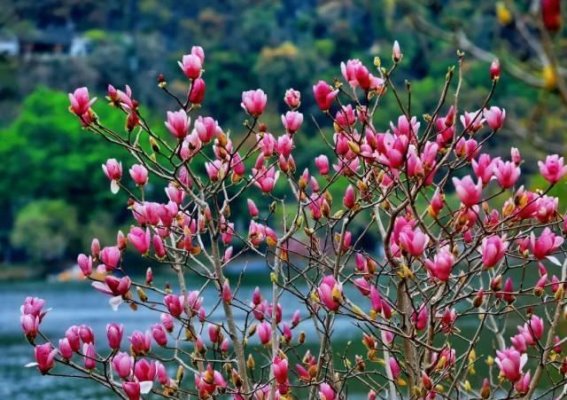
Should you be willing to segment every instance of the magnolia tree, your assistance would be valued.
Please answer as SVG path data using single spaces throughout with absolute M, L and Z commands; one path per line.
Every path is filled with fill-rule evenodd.
M 304 171 L 295 171 L 295 137 L 302 134 L 301 93 L 289 88 L 283 99 L 289 110 L 281 117 L 282 125 L 268 128 L 262 121 L 268 98 L 261 89 L 243 92 L 241 106 L 248 115 L 242 133 L 229 135 L 213 117 L 198 115 L 205 92 L 203 48 L 196 47 L 178 63 L 188 80 L 187 97 L 179 98 L 169 91 L 162 76 L 158 85 L 177 105 L 166 116 L 167 135 L 148 125 L 129 87 L 122 91 L 108 86 L 109 104 L 125 115 L 125 131 L 110 130 L 96 115 L 86 87 L 69 94 L 71 111 L 88 131 L 127 151 L 136 161 L 125 180 L 122 163 L 111 158 L 102 166 L 113 193 L 126 193 L 134 224 L 126 236 L 119 231 L 116 244 L 93 240 L 90 252 L 77 256 L 83 274 L 114 308 L 123 303 L 155 312 L 155 324 L 125 333 L 120 322 L 108 323 L 105 338 L 95 338 L 91 326 L 69 326 L 57 343 L 42 333 L 41 323 L 47 317 L 43 299 L 28 297 L 21 309 L 21 325 L 34 350 L 35 364 L 41 374 L 92 379 L 123 399 L 157 398 L 310 399 L 336 400 L 357 394 L 369 399 L 504 398 L 562 398 L 567 392 L 567 359 L 561 350 L 566 339 L 558 334 L 563 314 L 567 268 L 564 242 L 567 220 L 559 214 L 558 199 L 548 193 L 567 173 L 563 158 L 552 154 L 537 164 L 547 186 L 532 191 L 520 186 L 522 159 L 517 149 L 498 158 L 482 152 L 483 145 L 504 125 L 505 111 L 489 103 L 500 73 L 497 61 L 490 68 L 492 87 L 473 113 L 460 110 L 463 54 L 459 54 L 458 66 L 449 70 L 436 107 L 421 119 L 411 115 L 411 86 L 407 83 L 403 98 L 392 77 L 403 56 L 395 42 L 390 67 L 383 67 L 378 58 L 371 69 L 356 59 L 340 64 L 344 82 L 319 82 L 313 86 L 313 98 L 332 129 L 317 129 L 329 151 L 314 158 Z M 151 268 L 140 282 L 133 281 L 122 266 L 123 254 L 130 247 L 155 264 L 164 264 L 174 272 L 178 284 L 161 286 L 153 282 Z M 225 276 L 228 267 L 252 256 L 263 257 L 270 270 L 261 274 L 266 290 L 250 290 Z M 401 115 L 388 125 L 372 117 L 387 96 L 398 104 Z M 362 245 L 369 234 L 380 235 L 381 254 L 372 253 Z M 148 200 L 148 180 L 165 187 L 165 193 Z M 342 199 L 333 199 L 329 192 L 336 187 L 345 188 Z M 235 212 L 233 205 L 247 201 L 248 209 Z M 347 325 L 347 334 L 334 335 L 339 324 Z M 245 220 L 246 229 L 235 229 L 235 221 Z M 204 291 L 217 293 L 203 302 Z

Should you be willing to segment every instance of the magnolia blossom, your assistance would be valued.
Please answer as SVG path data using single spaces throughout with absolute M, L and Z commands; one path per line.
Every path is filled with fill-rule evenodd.
M 317 290 L 318 297 L 321 303 L 327 308 L 332 311 L 336 311 L 340 306 L 343 300 L 342 285 L 331 275 L 329 275 L 324 277 L 319 286 Z
M 500 129 L 503 125 L 506 117 L 506 112 L 505 110 L 495 106 L 491 107 L 483 110 L 483 115 L 485 120 L 487 124 L 492 130 L 496 131 Z
M 334 90 L 331 86 L 324 81 L 320 81 L 315 85 L 313 86 L 313 90 L 316 102 L 319 107 L 322 111 L 326 111 L 330 109 L 334 101 L 334 100 L 338 93 L 338 90 Z
M 204 55 L 202 55 L 202 52 L 195 51 L 190 54 L 183 56 L 181 61 L 178 61 L 178 64 L 186 76 L 190 79 L 195 79 L 200 77 L 204 60 Z
M 509 244 L 506 240 L 506 236 L 502 237 L 494 235 L 490 236 L 482 239 L 480 250 L 479 250 L 482 256 L 482 261 L 485 268 L 491 268 L 495 266 L 504 256 Z
M 563 178 L 567 173 L 567 166 L 564 165 L 564 158 L 557 155 L 550 155 L 546 157 L 545 162 L 541 161 L 538 162 L 539 170 L 541 174 L 549 183 L 554 184 Z
M 260 89 L 247 91 L 242 93 L 242 101 L 241 106 L 247 113 L 256 118 L 261 115 L 264 111 L 266 106 L 267 100 L 267 95 Z
M 54 367 L 55 363 L 55 357 L 58 351 L 54 349 L 50 342 L 44 344 L 35 346 L 34 351 L 35 358 L 36 362 L 34 363 L 28 364 L 28 366 L 37 366 L 41 374 L 46 374 Z
M 455 261 L 452 253 L 448 245 L 441 248 L 434 257 L 434 261 L 426 260 L 426 264 L 427 268 L 431 275 L 440 280 L 446 282 L 449 278 Z
M 530 248 L 535 258 L 539 260 L 543 259 L 557 250 L 564 243 L 564 238 L 553 233 L 549 227 L 546 227 L 538 237 L 532 232 L 530 239 Z
M 472 178 L 468 175 L 463 178 L 459 179 L 455 177 L 452 180 L 456 190 L 457 195 L 463 204 L 468 207 L 475 205 L 480 202 L 482 194 L 482 180 L 479 179 L 477 183 L 475 184 Z
M 281 116 L 281 120 L 284 127 L 288 133 L 293 134 L 299 130 L 303 122 L 303 114 L 299 112 L 295 111 L 288 111 L 286 114 Z
M 517 382 L 521 378 L 523 366 L 527 363 L 527 354 L 521 354 L 516 350 L 512 348 L 508 348 L 503 350 L 496 350 L 497 356 L 495 360 L 496 364 L 499 366 L 501 375 L 511 382 Z
M 191 119 L 187 114 L 185 110 L 181 109 L 181 110 L 175 112 L 167 111 L 167 120 L 164 124 L 173 136 L 179 139 L 183 139 L 188 133 Z
M 72 93 L 68 94 L 71 105 L 70 108 L 73 113 L 80 117 L 89 112 L 91 106 L 96 100 L 96 98 L 90 99 L 88 90 L 85 86 L 77 89 Z
M 285 91 L 284 102 L 292 109 L 296 109 L 300 106 L 301 102 L 301 96 L 300 92 L 291 88 Z

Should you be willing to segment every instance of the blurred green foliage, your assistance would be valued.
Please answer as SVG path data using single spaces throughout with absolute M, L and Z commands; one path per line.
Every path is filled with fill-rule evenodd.
M 11 242 L 15 247 L 23 249 L 32 260 L 43 263 L 51 263 L 61 259 L 66 255 L 71 243 L 76 240 L 79 233 L 79 227 L 76 209 L 62 200 L 40 200 L 29 203 L 18 212 L 11 235 Z

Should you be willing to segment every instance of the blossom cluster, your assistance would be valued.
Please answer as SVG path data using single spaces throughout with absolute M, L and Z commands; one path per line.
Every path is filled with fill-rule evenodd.
M 567 175 L 563 157 L 549 154 L 537 164 L 546 187 L 530 189 L 521 173 L 525 163 L 519 150 L 513 147 L 508 155 L 494 156 L 483 150 L 488 140 L 505 126 L 506 110 L 489 103 L 501 72 L 497 61 L 490 66 L 492 90 L 473 112 L 462 110 L 459 100 L 460 83 L 450 104 L 445 95 L 455 79 L 450 69 L 438 107 L 422 119 L 412 115 L 391 78 L 404 55 L 396 41 L 389 70 L 376 61 L 374 70 L 357 59 L 341 63 L 342 82 L 317 81 L 310 97 L 331 124 L 318 132 L 329 149 L 298 171 L 296 138 L 313 130 L 300 110 L 305 94 L 290 88 L 282 98 L 288 109 L 281 117 L 281 125 L 269 127 L 261 120 L 271 107 L 263 89 L 243 91 L 241 105 L 247 116 L 242 135 L 226 132 L 214 117 L 198 114 L 205 95 L 205 51 L 195 46 L 178 64 L 188 81 L 187 93 L 181 99 L 169 91 L 165 77 L 159 78 L 159 87 L 176 100 L 176 109 L 167 112 L 163 127 L 150 127 L 130 89 L 107 88 L 109 104 L 125 114 L 125 132 L 111 131 L 97 117 L 87 88 L 79 88 L 70 95 L 71 109 L 85 129 L 125 149 L 135 161 L 124 175 L 122 162 L 111 158 L 101 166 L 113 193 L 126 192 L 133 223 L 128 233 L 118 232 L 115 244 L 93 240 L 90 250 L 78 256 L 78 266 L 95 289 L 108 296 L 111 307 L 144 307 L 156 312 L 155 324 L 126 334 L 121 323 L 108 324 L 106 341 L 95 341 L 92 329 L 87 325 L 69 327 L 57 347 L 40 333 L 44 301 L 28 297 L 22 307 L 21 327 L 35 350 L 36 365 L 43 375 L 58 369 L 72 368 L 113 391 L 119 397 L 135 400 L 152 393 L 168 398 L 216 398 L 223 395 L 236 399 L 344 398 L 354 383 L 370 398 L 455 398 L 465 391 L 470 397 L 487 399 L 500 393 L 529 398 L 540 386 L 544 374 L 554 375 L 551 392 L 565 394 L 567 363 L 558 329 L 563 313 L 567 266 L 563 245 L 567 223 L 551 190 Z M 252 293 L 226 277 L 226 268 L 252 255 L 264 258 L 270 270 L 264 277 L 271 290 L 256 288 Z M 125 251 L 133 251 L 155 264 L 168 265 L 178 280 L 176 287 L 156 285 L 151 267 L 139 283 L 126 273 L 123 264 Z M 401 113 L 388 124 L 373 117 L 376 110 L 386 100 L 397 101 Z M 355 351 L 344 350 L 333 329 L 344 320 L 353 327 L 347 339 L 361 344 Z M 369 233 L 380 237 L 382 252 L 363 245 Z M 164 187 L 160 197 L 146 199 L 148 183 Z M 204 300 L 205 289 L 217 293 L 216 301 Z M 489 353 L 476 349 L 479 342 L 489 343 Z M 204 278 L 205 284 L 197 288 L 191 277 Z M 517 321 L 517 334 L 506 328 Z M 301 307 L 289 311 L 290 299 Z M 234 212 L 244 202 L 246 212 Z

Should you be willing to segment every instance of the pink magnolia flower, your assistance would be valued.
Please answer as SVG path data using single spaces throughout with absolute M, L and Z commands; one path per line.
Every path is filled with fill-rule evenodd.
M 148 170 L 142 165 L 138 164 L 134 164 L 129 170 L 130 174 L 131 177 L 138 187 L 139 186 L 144 186 L 148 181 Z
M 96 257 L 97 258 L 99 257 L 100 249 L 101 249 L 99 240 L 96 238 L 94 238 L 91 243 L 91 253 L 92 257 Z
M 556 235 L 551 231 L 549 227 L 546 227 L 537 239 L 533 231 L 530 237 L 530 248 L 535 258 L 539 260 L 543 259 L 554 252 L 561 247 L 564 241 L 564 238 L 558 235 Z
M 101 165 L 104 173 L 110 181 L 111 193 L 115 194 L 119 191 L 119 187 L 118 183 L 122 176 L 122 164 L 117 161 L 117 160 L 112 158 L 107 160 L 105 164 Z
M 491 107 L 483 110 L 483 114 L 484 118 L 488 125 L 493 131 L 497 131 L 503 126 L 506 116 L 506 111 L 495 106 Z
M 157 235 L 154 235 L 152 239 L 152 243 L 154 248 L 155 254 L 158 259 L 163 259 L 165 258 L 167 254 L 165 246 L 163 241 L 161 237 Z M 152 282 L 147 282 L 150 283 Z
M 200 46 L 192 46 L 191 50 L 191 54 L 197 56 L 201 61 L 201 63 L 204 63 L 205 59 L 205 54 L 204 49 Z
M 486 269 L 494 267 L 505 255 L 505 253 L 508 248 L 509 244 L 506 240 L 506 236 L 502 237 L 495 235 L 483 238 L 481 243 L 480 252 L 482 256 L 482 260 L 484 268 Z
M 160 321 L 166 330 L 167 331 L 171 333 L 173 331 L 174 327 L 174 321 L 171 315 L 167 313 L 163 313 L 161 314 L 160 315 Z
M 498 59 L 497 58 L 492 61 L 492 62 L 489 69 L 490 76 L 492 80 L 496 80 L 499 79 L 501 71 L 500 67 L 500 63 Z
M 292 318 L 291 323 L 292 328 L 294 328 L 299 325 L 299 324 L 301 320 L 301 314 L 299 310 L 296 310 L 293 314 Z
M 198 78 L 193 81 L 188 97 L 188 101 L 192 104 L 201 104 L 204 98 L 206 90 L 206 86 L 205 82 L 202 78 Z
M 181 109 L 175 112 L 167 111 L 167 120 L 165 123 L 165 125 L 172 135 L 178 139 L 182 139 L 186 137 L 189 131 L 190 122 L 190 118 L 187 114 L 185 110 Z
M 414 312 L 411 317 L 413 323 L 418 331 L 425 329 L 427 325 L 429 317 L 429 311 L 426 305 L 424 304 L 422 305 L 421 305 L 417 312 Z
M 459 179 L 454 176 L 452 180 L 456 190 L 457 195 L 463 204 L 468 207 L 475 205 L 480 202 L 482 194 L 482 180 L 479 179 L 477 183 L 475 184 L 472 178 L 468 175 L 463 178 Z
M 463 136 L 458 141 L 455 146 L 455 153 L 458 157 L 462 157 L 468 160 L 472 160 L 480 150 L 480 147 L 477 141 L 471 138 L 467 140 Z
M 329 84 L 321 80 L 317 84 L 313 86 L 313 90 L 316 103 L 322 111 L 326 111 L 330 109 L 339 90 L 334 90 Z
M 510 304 L 514 302 L 515 300 L 513 281 L 511 277 L 508 277 L 505 282 L 503 290 L 501 293 L 497 294 L 497 297 L 500 296 L 508 303 Z
M 210 117 L 203 117 L 199 116 L 194 124 L 196 130 L 199 138 L 203 143 L 207 143 L 211 141 L 215 137 L 216 137 L 222 133 L 222 131 L 217 121 Z
M 129 338 L 131 344 L 132 352 L 138 355 L 143 355 L 150 351 L 151 347 L 151 341 L 152 337 L 150 332 L 148 330 L 144 333 L 140 331 L 134 331 Z
M 457 313 L 455 309 L 453 308 L 446 308 L 442 314 L 440 316 L 441 327 L 443 332 L 447 334 L 450 333 L 453 329 L 453 327 L 457 317 Z
M 221 293 L 223 301 L 227 304 L 231 304 L 233 296 L 228 279 L 225 279 L 225 280 L 222 286 Z
M 341 304 L 343 300 L 342 284 L 338 281 L 331 275 L 326 275 L 322 280 L 318 288 L 317 287 L 317 292 L 320 302 L 328 309 L 332 311 L 337 311 Z
M 181 61 L 178 61 L 178 64 L 183 72 L 187 78 L 192 79 L 196 79 L 200 77 L 203 65 L 203 58 L 198 55 L 199 54 L 193 54 L 184 55 Z
M 214 393 L 217 388 L 225 388 L 227 385 L 227 383 L 219 372 L 213 369 L 211 365 L 209 364 L 206 370 L 202 372 L 195 374 L 195 385 L 199 393 L 200 398 L 208 398 Z
M 511 150 L 511 158 L 513 162 L 517 165 L 520 165 L 522 161 L 522 158 L 519 149 L 515 147 L 512 147 Z
M 260 116 L 264 111 L 266 106 L 267 100 L 267 96 L 261 88 L 256 90 L 246 91 L 242 93 L 242 101 L 241 106 L 247 113 L 256 118 Z
M 258 217 L 259 213 L 259 211 L 255 203 L 252 199 L 247 199 L 247 204 L 249 215 L 253 218 L 254 218 Z
M 261 135 L 257 135 L 258 145 L 262 152 L 263 156 L 259 156 L 256 162 L 256 166 L 261 166 L 264 162 L 264 157 L 269 157 L 274 154 L 277 147 L 277 142 L 275 138 L 270 132 L 265 132 Z
M 255 168 L 252 169 L 254 185 L 261 189 L 262 192 L 267 193 L 272 192 L 279 177 L 279 172 L 273 166 L 267 169 L 263 166 L 260 170 Z
M 520 168 L 514 163 L 508 161 L 504 162 L 499 159 L 496 159 L 494 165 L 494 174 L 499 184 L 503 189 L 507 189 L 513 187 L 520 176 L 521 172 Z
M 405 229 L 399 233 L 399 243 L 400 247 L 414 257 L 418 257 L 422 255 L 429 242 L 429 237 L 423 233 L 419 227 L 414 229 Z
M 329 161 L 326 155 L 319 155 L 319 156 L 315 158 L 315 164 L 318 170 L 321 175 L 325 175 L 329 174 Z
M 197 315 L 202 309 L 203 298 L 199 290 L 195 290 L 188 293 L 186 299 L 183 299 L 183 296 L 180 297 L 181 301 L 185 303 L 189 309 L 191 316 Z
M 431 274 L 433 276 L 441 281 L 445 282 L 448 281 L 450 275 L 455 261 L 449 245 L 448 245 L 441 248 L 434 257 L 434 261 L 428 260 L 425 261 L 427 269 Z
M 497 159 L 492 160 L 489 154 L 483 153 L 478 157 L 478 161 L 473 159 L 471 163 L 473 171 L 477 177 L 482 181 L 484 185 L 488 184 L 493 177 L 494 173 L 495 162 Z
M 432 363 L 435 364 L 435 369 L 446 369 L 450 368 L 455 364 L 456 360 L 456 350 L 446 345 L 439 353 L 433 353 L 432 359 Z
M 536 315 L 532 315 L 530 319 L 526 324 L 529 331 L 532 336 L 537 340 L 541 339 L 543 337 L 544 327 L 544 323 L 542 318 Z
M 123 296 L 127 294 L 130 288 L 131 284 L 131 279 L 127 276 L 119 278 L 112 276 L 107 276 L 104 278 L 104 282 L 96 281 L 91 284 L 96 289 L 106 294 L 114 296 Z
M 537 200 L 537 211 L 535 217 L 538 221 L 544 223 L 549 222 L 555 218 L 558 212 L 559 200 L 557 197 L 553 197 L 545 195 Z
M 96 98 L 90 99 L 88 90 L 86 87 L 82 87 L 76 89 L 73 93 L 69 93 L 68 96 L 71 104 L 70 108 L 73 113 L 80 117 L 89 112 L 92 105 L 96 100 Z
M 275 379 L 278 384 L 285 384 L 288 380 L 288 359 L 277 356 L 273 360 L 272 366 L 273 374 Z
M 128 354 L 124 352 L 119 352 L 112 358 L 112 362 L 111 362 L 113 370 L 117 373 L 119 377 L 123 379 L 127 379 L 131 375 L 134 364 L 134 358 Z
M 91 370 L 96 368 L 96 353 L 95 348 L 93 343 L 85 343 L 83 346 L 84 361 L 84 365 L 87 370 Z
M 379 155 L 378 160 L 382 163 L 394 169 L 398 169 L 401 168 L 405 160 L 404 154 L 405 155 L 409 145 L 409 138 L 405 135 L 393 135 L 389 133 L 384 134 L 379 134 L 377 138 L 377 148 Z
M 531 379 L 530 371 L 529 370 L 526 374 L 522 374 L 521 378 L 517 381 L 514 387 L 519 394 L 526 394 L 529 390 Z
M 392 376 L 393 379 L 396 380 L 400 377 L 401 373 L 401 369 L 397 361 L 394 357 L 390 357 L 389 360 L 388 367 Z
M 222 340 L 221 326 L 214 324 L 210 323 L 212 324 L 209 324 L 208 331 L 209 339 L 213 344 L 216 343 L 220 343 Z
M 35 346 L 34 350 L 34 354 L 36 362 L 37 363 L 29 364 L 29 366 L 37 366 L 41 374 L 45 375 L 54 367 L 55 363 L 55 358 L 57 351 L 49 342 L 44 344 Z
M 100 258 L 102 262 L 105 266 L 107 271 L 111 271 L 117 267 L 119 262 L 121 258 L 121 253 L 120 249 L 116 246 L 110 247 L 105 247 L 101 250 L 100 254 Z
M 185 196 L 185 191 L 174 183 L 171 183 L 165 188 L 165 192 L 169 200 L 179 205 L 183 203 Z
M 281 116 L 281 120 L 284 127 L 289 134 L 293 134 L 299 130 L 303 122 L 303 114 L 299 112 L 295 111 L 288 111 L 286 114 Z
M 80 254 L 77 259 L 77 263 L 83 274 L 83 275 L 87 277 L 90 276 L 93 270 L 93 261 L 92 256 L 87 256 L 84 254 Z
M 265 321 L 264 321 L 259 324 L 258 325 L 256 330 L 261 343 L 264 345 L 268 344 L 271 340 L 272 332 L 271 324 Z
M 121 179 L 122 175 L 122 164 L 115 159 L 113 158 L 107 160 L 105 164 L 101 165 L 104 173 L 107 177 L 108 179 L 112 181 L 113 180 L 118 181 Z
M 320 384 L 319 389 L 319 394 L 320 400 L 336 400 L 336 394 L 335 390 L 327 383 L 325 382 Z
M 179 297 L 179 296 L 172 294 L 168 294 L 164 296 L 164 300 L 163 301 L 167 308 L 170 314 L 174 317 L 179 317 L 182 313 L 184 311 L 182 303 Z
M 342 129 L 348 130 L 347 129 L 355 124 L 357 120 L 355 111 L 350 103 L 346 106 L 342 106 L 340 110 L 336 112 L 335 119 L 335 123 Z
M 126 381 L 122 383 L 122 388 L 124 391 L 129 400 L 140 400 L 141 398 L 141 386 L 139 382 L 135 381 Z
M 286 158 L 290 157 L 292 151 L 294 147 L 293 139 L 290 135 L 286 134 L 284 134 L 278 138 L 276 146 L 277 153 Z
M 392 58 L 395 63 L 397 63 L 402 59 L 403 55 L 401 51 L 400 46 L 397 40 L 395 40 L 393 44 L 392 51 Z
M 292 89 L 294 88 L 289 88 L 291 89 L 286 90 L 284 97 L 284 101 L 288 107 L 292 109 L 296 109 L 300 106 L 301 102 L 301 95 L 299 91 Z
M 128 240 L 136 249 L 140 253 L 144 255 L 148 253 L 150 247 L 151 241 L 150 231 L 147 227 L 145 231 L 139 227 L 132 227 L 128 236 Z
M 69 340 L 66 338 L 62 338 L 64 339 L 59 339 L 59 344 L 58 349 L 59 353 L 64 359 L 69 360 L 72 358 L 73 354 L 73 348 L 72 350 Z
M 39 317 L 31 314 L 22 314 L 20 317 L 20 322 L 22 329 L 28 340 L 32 340 L 36 338 L 39 330 L 40 321 Z
M 154 381 L 156 374 L 156 365 L 155 361 L 149 361 L 145 359 L 139 359 L 136 363 L 134 367 L 134 374 L 137 380 L 142 382 L 147 381 Z
M 165 368 L 164 364 L 159 361 L 155 361 L 156 371 L 156 376 L 159 383 L 163 385 L 170 386 L 170 378 L 168 375 L 167 369 Z
M 94 343 L 94 333 L 91 327 L 87 325 L 84 324 L 79 327 L 79 334 L 80 338 L 83 343 Z
M 405 115 L 400 115 L 395 126 L 393 122 L 390 122 L 390 127 L 395 136 L 403 136 L 409 139 L 414 139 L 418 134 L 419 129 L 421 124 L 417 120 L 416 116 L 409 117 Z
M 369 82 L 369 72 L 359 59 L 351 59 L 345 63 L 341 61 L 341 71 L 344 78 L 353 88 L 360 86 L 358 76 L 364 85 L 368 88 Z
M 167 334 L 165 328 L 160 324 L 153 324 L 151 328 L 151 333 L 154 340 L 159 346 L 165 347 L 167 344 Z
M 497 356 L 495 360 L 496 364 L 499 366 L 501 375 L 507 379 L 512 382 L 517 382 L 521 378 L 522 372 L 523 367 L 527 361 L 527 354 L 522 354 L 513 348 L 508 348 L 503 350 L 496 350 Z
M 436 218 L 439 214 L 439 212 L 443 209 L 445 202 L 445 197 L 443 193 L 438 189 L 436 189 L 436 190 L 430 201 L 428 210 L 430 214 L 431 215 Z
M 74 325 L 67 329 L 65 333 L 65 337 L 68 341 L 71 347 L 74 352 L 78 352 L 80 348 L 81 342 L 80 333 L 80 329 L 78 326 Z
M 343 203 L 346 208 L 351 209 L 355 206 L 356 202 L 356 194 L 353 186 L 349 184 L 347 188 L 343 197 Z
M 112 323 L 106 325 L 106 331 L 109 347 L 114 350 L 118 350 L 120 347 L 123 335 L 124 328 L 122 324 Z
M 540 173 L 549 183 L 554 184 L 563 178 L 567 173 L 567 166 L 564 165 L 564 157 L 559 157 L 556 153 L 555 155 L 547 155 L 545 162 L 539 160 L 538 163 Z
M 221 180 L 225 177 L 226 173 L 227 166 L 220 160 L 214 160 L 213 162 L 209 162 L 205 163 L 205 168 L 208 176 L 211 181 L 215 182 Z
M 467 133 L 473 134 L 480 130 L 483 126 L 485 120 L 482 115 L 482 112 L 478 111 L 473 112 L 465 112 L 461 115 L 460 120 Z

